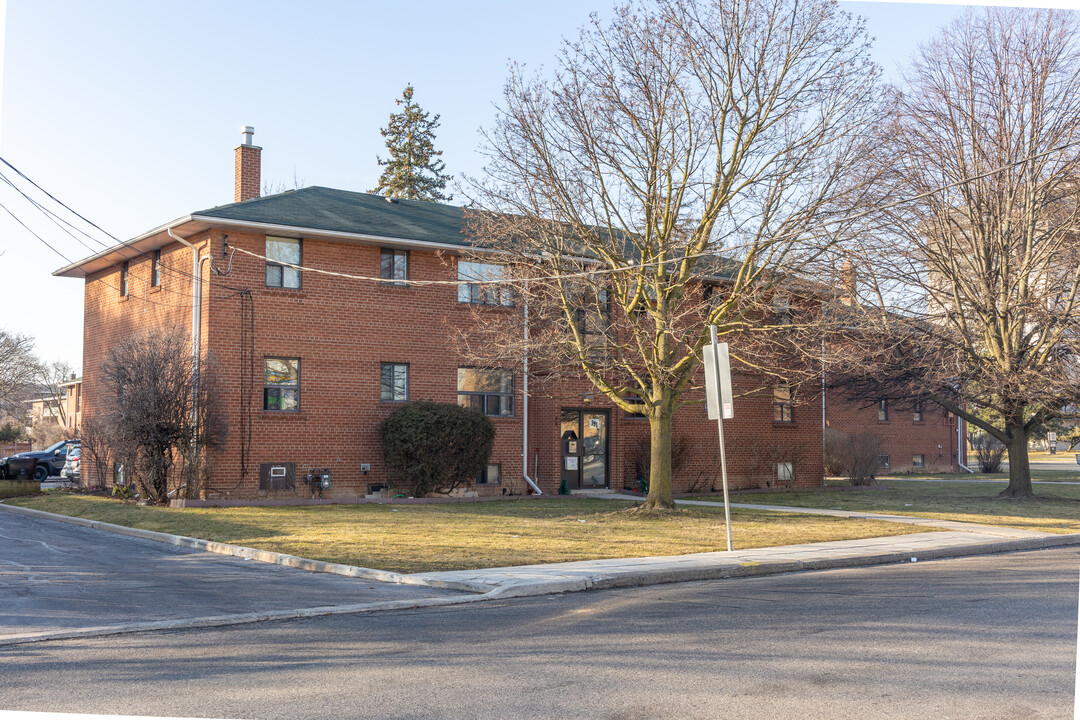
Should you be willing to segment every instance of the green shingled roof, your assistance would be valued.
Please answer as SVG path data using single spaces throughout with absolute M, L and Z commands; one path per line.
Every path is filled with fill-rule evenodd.
M 307 187 L 301 189 L 216 207 L 192 214 L 198 216 L 291 226 L 301 228 L 443 243 L 464 246 L 468 245 L 463 234 L 465 225 L 463 208 L 430 202 L 402 200 L 390 202 L 383 196 L 321 187 Z

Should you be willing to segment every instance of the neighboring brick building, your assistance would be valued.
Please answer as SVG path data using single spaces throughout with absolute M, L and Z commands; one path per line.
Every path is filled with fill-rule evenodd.
M 71 379 L 60 384 L 66 427 L 70 436 L 76 436 L 81 425 L 82 409 L 82 380 L 73 373 Z
M 884 400 L 869 402 L 844 398 L 840 393 L 831 393 L 827 396 L 826 409 L 827 426 L 850 435 L 873 433 L 881 439 L 880 474 L 903 473 L 963 472 L 966 458 L 964 447 L 966 442 L 961 419 L 936 405 L 928 403 L 920 407 L 909 402 L 901 404 L 896 401 Z
M 918 404 L 909 400 L 887 399 L 868 400 L 847 398 L 841 390 L 829 390 L 822 412 L 825 426 L 849 435 L 874 434 L 882 441 L 879 462 L 880 474 L 903 473 L 966 472 L 966 440 L 963 420 L 933 403 Z M 857 311 L 857 271 L 849 260 L 841 269 L 841 303 Z
M 546 494 L 556 492 L 565 473 L 571 487 L 636 487 L 642 445 L 648 443 L 648 421 L 615 408 L 585 381 L 561 383 L 557 390 L 526 397 L 521 366 L 490 374 L 469 369 L 455 357 L 450 337 L 481 314 L 521 312 L 481 289 L 455 285 L 400 286 L 394 279 L 453 280 L 476 270 L 459 257 L 466 249 L 462 208 L 314 187 L 258 198 L 259 153 L 245 128 L 245 143 L 236 149 L 236 202 L 191 214 L 55 272 L 56 276 L 85 277 L 84 360 L 79 401 L 89 416 L 111 402 L 101 371 L 111 345 L 150 328 L 174 328 L 193 335 L 193 346 L 211 352 L 220 367 L 222 400 L 231 428 L 225 448 L 215 456 L 207 496 L 239 498 L 304 496 L 307 491 L 299 479 L 310 468 L 328 468 L 332 476 L 331 497 L 362 496 L 386 480 L 376 425 L 403 402 L 418 398 L 470 404 L 489 414 L 498 430 L 490 467 L 475 488 L 480 494 L 527 493 L 526 472 Z M 819 412 L 794 406 L 777 422 L 773 396 L 736 400 L 736 420 L 726 423 L 730 481 L 735 488 L 783 485 L 817 486 L 822 482 L 822 430 Z M 715 422 L 706 420 L 703 406 L 693 405 L 677 413 L 674 437 L 682 462 L 676 473 L 676 491 L 720 488 Z M 360 281 L 295 270 L 248 254 L 382 281 Z M 581 440 L 574 448 L 561 440 L 569 429 Z

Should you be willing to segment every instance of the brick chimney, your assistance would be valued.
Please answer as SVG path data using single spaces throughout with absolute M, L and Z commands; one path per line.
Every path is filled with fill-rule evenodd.
M 244 125 L 241 129 L 243 134 L 243 143 L 235 149 L 235 192 L 234 201 L 239 202 L 260 197 L 261 173 L 261 147 L 252 145 L 254 127 Z
M 842 300 L 849 305 L 855 303 L 857 292 L 857 272 L 850 260 L 846 260 L 840 270 L 840 276 L 842 295 Z

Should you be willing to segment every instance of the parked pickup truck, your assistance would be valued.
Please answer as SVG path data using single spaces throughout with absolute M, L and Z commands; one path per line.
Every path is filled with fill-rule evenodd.
M 67 456 L 66 450 L 69 445 L 78 446 L 78 441 L 63 440 L 43 450 L 20 453 L 0 460 L 0 478 L 9 478 L 8 461 L 14 458 L 26 459 L 33 458 L 35 462 L 33 479 L 39 482 L 44 481 L 51 476 L 59 476 L 66 462 Z

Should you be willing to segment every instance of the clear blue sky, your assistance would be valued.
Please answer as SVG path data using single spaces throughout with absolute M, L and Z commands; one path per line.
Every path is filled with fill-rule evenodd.
M 510 59 L 536 66 L 551 63 L 562 37 L 572 36 L 593 9 L 605 15 L 611 0 L 548 0 L 538 3 L 416 1 L 410 2 L 303 2 L 214 0 L 167 3 L 138 0 L 7 0 L 0 119 L 0 154 L 63 201 L 116 236 L 126 239 L 186 213 L 233 201 L 233 148 L 240 142 L 240 125 L 254 125 L 256 144 L 263 146 L 263 179 L 291 184 L 294 174 L 306 184 L 369 191 L 378 177 L 375 155 L 384 151 L 379 133 L 406 83 L 414 84 L 418 103 L 443 117 L 438 139 L 449 173 L 478 175 L 477 130 L 491 123 Z M 40 357 L 81 366 L 83 282 L 50 275 L 65 262 L 0 211 L 0 328 L 35 335 Z M 889 72 L 959 11 L 960 6 L 843 1 L 843 8 L 867 17 L 879 61 Z M 51 224 L 9 188 L 0 185 L 0 201 L 73 261 L 92 252 Z

